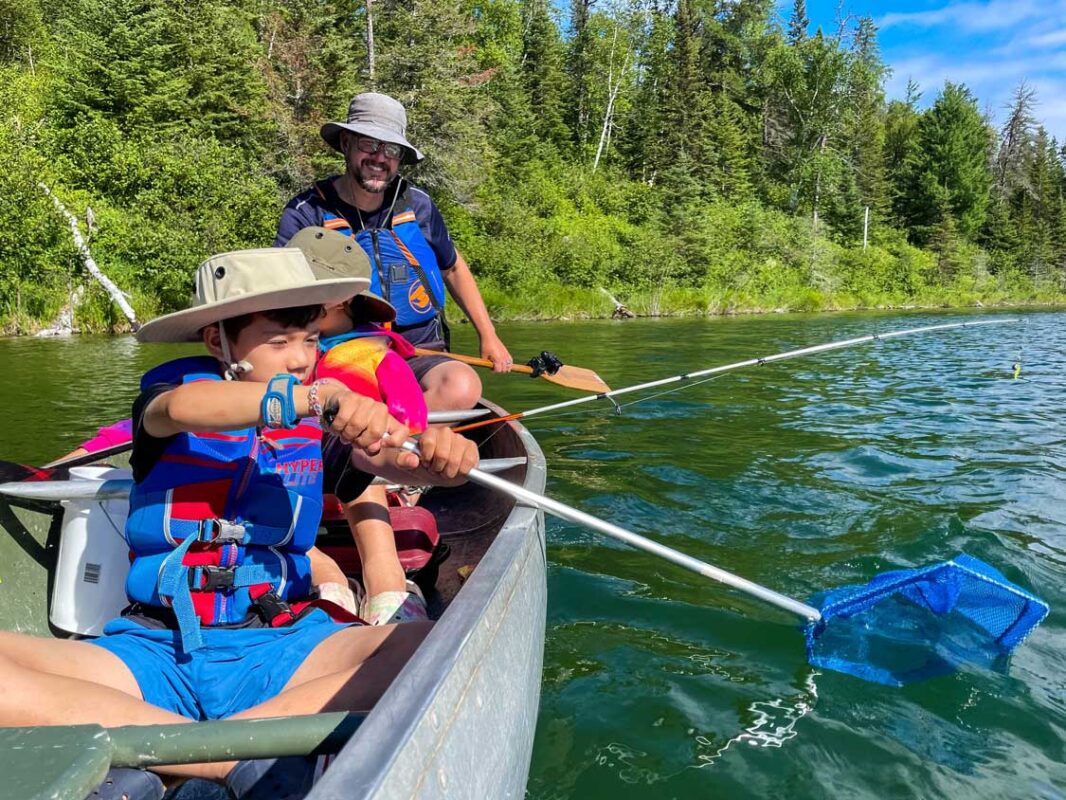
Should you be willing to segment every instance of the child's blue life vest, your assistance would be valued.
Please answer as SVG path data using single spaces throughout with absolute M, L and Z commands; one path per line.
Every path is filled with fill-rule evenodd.
M 325 204 L 322 226 L 354 237 L 367 254 L 373 267 L 370 290 L 388 300 L 396 309 L 395 326 L 402 327 L 425 324 L 444 313 L 445 287 L 436 255 L 421 230 L 406 187 L 399 193 L 385 227 L 366 228 L 359 218 L 359 229 L 337 212 L 336 191 L 329 180 L 316 183 L 315 188 Z
M 314 545 L 322 513 L 322 431 L 316 419 L 302 419 L 294 429 L 247 429 L 218 433 L 184 433 L 174 436 L 146 477 L 132 488 L 125 536 L 131 551 L 131 567 L 125 588 L 131 601 L 174 609 L 186 653 L 201 647 L 200 625 L 240 624 L 254 609 L 256 598 L 269 591 L 285 602 L 308 596 L 312 588 L 310 563 L 306 552 Z M 162 365 L 144 375 L 142 389 L 157 383 L 185 383 L 221 380 L 218 361 L 208 358 L 187 358 Z

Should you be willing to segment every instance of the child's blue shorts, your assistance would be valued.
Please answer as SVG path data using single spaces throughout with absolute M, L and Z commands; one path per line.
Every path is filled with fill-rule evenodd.
M 103 636 L 91 642 L 117 655 L 133 674 L 146 702 L 195 720 L 221 719 L 257 705 L 280 693 L 296 670 L 319 643 L 350 625 L 332 621 L 324 611 L 316 609 L 293 625 L 279 628 L 231 629 L 202 627 L 204 646 L 188 655 L 181 650 L 179 631 L 147 628 L 130 619 L 117 618 L 106 624 Z

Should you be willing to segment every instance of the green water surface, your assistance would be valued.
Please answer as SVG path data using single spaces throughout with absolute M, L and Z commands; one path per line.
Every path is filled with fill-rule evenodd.
M 931 563 L 964 551 L 987 561 L 1052 605 L 1051 614 L 1001 671 L 973 669 L 898 690 L 811 668 L 805 661 L 802 636 L 792 618 L 689 573 L 565 523 L 549 521 L 549 613 L 541 712 L 528 792 L 529 798 L 863 798 L 909 797 L 1066 798 L 1066 604 L 1066 313 L 1026 313 L 1019 324 L 973 328 L 892 341 L 739 371 L 613 412 L 599 403 L 593 412 L 528 420 L 548 459 L 550 495 L 800 599 L 839 584 L 866 582 L 880 571 Z M 813 344 L 881 331 L 975 318 L 977 314 L 863 314 L 509 325 L 500 330 L 518 360 L 550 348 L 569 362 L 594 368 L 615 387 Z M 69 449 L 103 423 L 127 415 L 142 370 L 195 347 L 136 345 L 130 338 L 0 339 L 0 408 L 5 408 L 0 457 L 37 464 Z M 514 376 L 489 377 L 486 394 L 514 411 L 575 396 L 556 387 Z M 469 327 L 458 328 L 455 349 L 473 349 Z

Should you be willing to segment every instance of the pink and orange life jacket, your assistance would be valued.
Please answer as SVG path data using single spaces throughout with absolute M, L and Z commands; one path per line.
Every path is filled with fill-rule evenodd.
M 335 378 L 352 391 L 385 403 L 393 417 L 407 425 L 415 434 L 426 429 L 428 413 L 421 387 L 405 360 L 414 355 L 414 348 L 400 335 L 373 325 L 363 325 L 347 333 L 323 338 L 320 342 L 321 354 L 315 370 L 315 378 Z

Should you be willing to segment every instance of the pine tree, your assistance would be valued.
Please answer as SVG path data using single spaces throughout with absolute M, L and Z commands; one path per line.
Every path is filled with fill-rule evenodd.
M 988 206 L 991 177 L 989 165 L 990 133 L 971 93 L 963 86 L 948 82 L 931 109 L 922 115 L 918 123 L 918 148 L 908 161 L 907 194 L 904 200 L 904 212 L 914 240 L 920 243 L 928 241 L 934 229 L 943 222 L 945 213 L 951 212 L 952 224 L 963 237 L 972 238 L 983 224 Z
M 806 4 L 805 0 L 793 0 L 793 8 L 788 27 L 787 41 L 792 45 L 796 45 L 801 43 L 807 39 L 810 22 L 806 10 Z
M 589 98 L 590 91 L 589 82 L 594 79 L 592 72 L 592 63 L 593 32 L 589 27 L 591 8 L 595 0 L 570 0 L 570 35 L 567 58 L 567 72 L 570 80 L 569 125 L 574 134 L 579 153 L 584 153 L 591 137 Z
M 678 0 L 674 18 L 674 36 L 671 67 L 666 77 L 666 101 L 662 109 L 664 128 L 661 138 L 652 144 L 652 156 L 663 166 L 660 181 L 669 194 L 669 202 L 683 202 L 711 192 L 711 172 L 714 162 L 711 129 L 711 97 L 704 83 L 700 68 L 701 19 L 692 0 Z
M 885 114 L 884 129 L 884 154 L 888 199 L 894 224 L 901 226 L 906 225 L 908 189 L 910 180 L 909 165 L 917 155 L 919 147 L 918 136 L 918 123 L 920 116 L 916 106 L 921 96 L 917 86 L 912 80 L 908 85 L 905 100 L 894 100 L 889 103 Z
M 566 78 L 563 68 L 564 56 L 558 30 L 550 15 L 550 7 L 547 0 L 524 0 L 525 26 L 522 63 L 523 81 L 535 119 L 535 133 L 542 142 L 563 152 L 570 145 L 570 132 L 565 122 Z
M 1034 109 L 1036 102 L 1036 91 L 1023 81 L 1015 90 L 1007 119 L 1001 129 L 999 146 L 995 162 L 995 187 L 1002 197 L 1007 198 L 1020 189 L 1025 189 L 1025 172 L 1032 155 L 1031 151 L 1035 124 Z
M 491 112 L 491 102 L 475 54 L 474 20 L 461 0 L 381 0 L 373 5 L 377 71 L 375 78 L 375 90 L 391 95 L 404 104 L 408 120 L 408 137 L 427 155 L 424 162 L 408 173 L 440 202 L 472 203 L 475 191 L 484 174 L 488 151 L 485 121 Z
M 888 193 L 885 169 L 885 130 L 883 85 L 887 69 L 880 58 L 876 40 L 876 28 L 871 17 L 862 17 L 859 22 L 854 38 L 849 75 L 851 101 L 848 105 L 846 138 L 848 139 L 849 160 L 855 179 L 859 203 L 864 207 L 869 207 L 877 219 L 884 217 L 888 209 Z
M 664 108 L 667 102 L 672 58 L 671 51 L 674 35 L 674 20 L 660 9 L 651 9 L 645 36 L 639 47 L 638 81 L 631 110 L 623 126 L 624 132 L 619 148 L 627 159 L 630 173 L 639 181 L 652 184 L 658 179 L 660 170 L 664 165 L 658 161 L 659 150 L 658 144 L 666 132 Z

